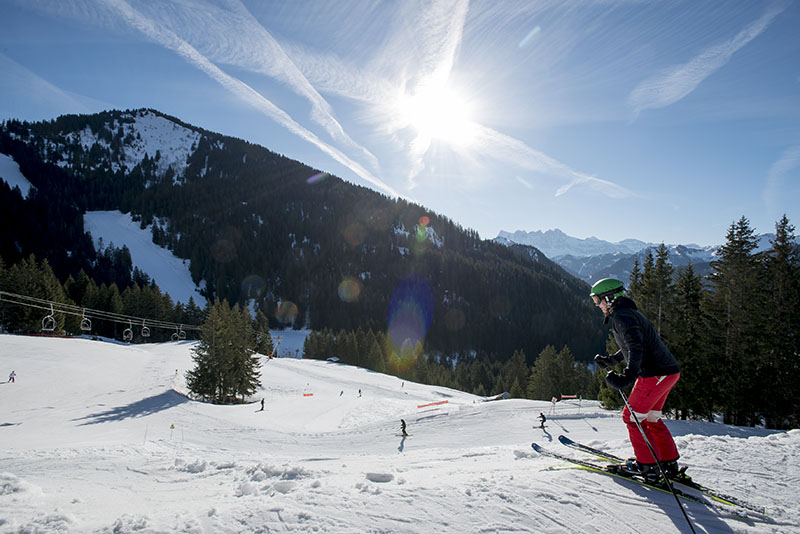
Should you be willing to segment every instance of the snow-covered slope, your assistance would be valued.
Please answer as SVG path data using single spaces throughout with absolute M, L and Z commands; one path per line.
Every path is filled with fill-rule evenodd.
M 199 292 L 190 275 L 189 262 L 176 257 L 167 249 L 159 247 L 152 242 L 151 226 L 141 230 L 139 223 L 134 222 L 129 214 L 124 214 L 118 211 L 98 211 L 84 213 L 84 229 L 91 233 L 96 248 L 106 247 L 112 244 L 119 249 L 125 244 L 130 251 L 133 265 L 148 275 L 158 284 L 162 291 L 168 293 L 174 301 L 187 304 L 191 296 L 199 307 L 204 307 L 207 301 Z
M 16 370 L 17 382 L 0 385 L 0 532 L 93 533 L 409 532 L 414 533 L 518 532 L 667 533 L 688 532 L 688 527 L 672 496 L 537 456 L 529 446 L 533 440 L 558 449 L 558 433 L 628 456 L 631 451 L 618 413 L 602 411 L 594 402 L 565 401 L 554 408 L 548 402 L 511 400 L 483 403 L 475 396 L 441 387 L 426 386 L 331 362 L 279 359 L 264 362 L 263 387 L 248 405 L 212 406 L 185 398 L 184 372 L 192 365 L 189 342 L 131 346 L 79 339 L 58 339 L 0 335 L 0 360 L 7 371 Z M 698 532 L 800 532 L 796 490 L 800 485 L 800 431 L 776 432 L 701 422 L 668 421 L 684 458 L 695 478 L 766 507 L 775 522 L 736 519 L 702 505 L 686 503 L 686 511 Z M 537 429 L 539 411 L 548 414 L 548 428 Z M 401 417 L 408 423 L 409 438 L 398 435 Z M 267 408 L 258 412 L 263 397 Z
M 102 163 L 114 172 L 122 170 L 129 172 L 142 162 L 146 156 L 155 161 L 158 174 L 162 176 L 171 168 L 175 174 L 174 180 L 179 183 L 184 177 L 188 157 L 192 154 L 201 137 L 200 133 L 153 112 L 148 110 L 138 110 L 123 114 L 120 121 L 115 120 L 109 126 L 114 135 L 118 135 L 121 141 L 119 159 L 107 160 Z M 85 152 L 96 151 L 109 151 L 111 145 L 109 133 L 98 133 L 87 127 L 76 133 L 70 133 L 65 136 L 66 143 L 62 144 L 51 141 L 49 149 L 51 154 L 65 153 L 67 145 L 79 143 Z M 65 157 L 57 163 L 63 167 L 71 167 L 71 158 Z
M 0 154 L 0 179 L 6 181 L 12 190 L 15 186 L 19 188 L 23 197 L 28 197 L 32 185 L 22 173 L 18 165 L 14 159 L 9 156 L 4 154 Z

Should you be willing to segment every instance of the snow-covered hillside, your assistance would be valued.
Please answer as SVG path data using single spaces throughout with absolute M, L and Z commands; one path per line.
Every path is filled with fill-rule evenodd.
M 189 261 L 178 258 L 169 250 L 155 245 L 152 240 L 151 226 L 141 230 L 139 223 L 134 222 L 129 214 L 124 214 L 118 211 L 97 211 L 84 214 L 84 230 L 90 232 L 97 249 L 113 245 L 120 249 L 124 244 L 130 251 L 133 264 L 153 279 L 164 293 L 168 293 L 174 301 L 188 304 L 190 296 L 198 306 L 205 307 L 206 299 L 199 293 L 199 289 L 193 282 L 189 269 Z
M 7 155 L 0 153 L 0 179 L 4 180 L 9 185 L 11 189 L 18 186 L 23 197 L 27 197 L 29 195 L 32 185 L 22 173 L 18 165 L 14 159 Z
M 108 126 L 114 134 L 121 134 L 120 159 L 104 162 L 114 172 L 122 170 L 129 172 L 142 162 L 146 156 L 154 161 L 159 175 L 163 176 L 170 167 L 174 172 L 174 182 L 179 183 L 183 180 L 188 158 L 195 150 L 201 134 L 149 110 L 139 110 L 123 114 L 120 121 L 115 120 Z M 94 149 L 104 151 L 110 148 L 109 136 L 94 131 L 88 126 L 76 134 L 70 133 L 65 136 L 66 143 L 62 145 L 51 141 L 50 146 L 50 154 L 64 153 L 66 145 L 78 142 L 86 153 Z M 71 167 L 71 159 L 66 157 L 59 161 L 59 166 Z
M 0 533 L 96 533 L 408 532 L 417 533 L 517 532 L 668 533 L 690 531 L 672 496 L 536 455 L 529 446 L 532 440 L 561 451 L 557 438 L 560 433 L 624 456 L 631 454 L 619 413 L 603 411 L 593 402 L 564 401 L 551 413 L 551 403 L 519 400 L 483 402 L 478 397 L 441 387 L 426 386 L 336 363 L 280 358 L 263 363 L 263 387 L 248 405 L 214 406 L 187 399 L 183 374 L 192 364 L 189 342 L 130 346 L 89 340 L 0 335 L 0 359 L 6 372 L 16 370 L 17 382 L 0 384 Z M 668 421 L 694 478 L 766 507 L 773 521 L 741 520 L 704 505 L 684 503 L 697 532 L 800 532 L 800 512 L 795 491 L 800 487 L 800 431 L 777 432 L 702 422 Z M 548 428 L 537 429 L 539 412 L 548 414 Z M 406 420 L 410 437 L 399 436 L 400 418 Z

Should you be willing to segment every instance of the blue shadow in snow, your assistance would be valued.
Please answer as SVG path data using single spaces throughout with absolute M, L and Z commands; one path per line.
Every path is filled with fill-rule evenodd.
M 82 421 L 81 426 L 86 425 L 117 421 L 120 421 L 128 418 L 141 417 L 159 412 L 187 402 L 187 398 L 170 389 L 156 396 L 149 397 L 125 406 L 116 407 L 109 410 L 88 415 L 81 418 L 73 419 L 73 421 Z

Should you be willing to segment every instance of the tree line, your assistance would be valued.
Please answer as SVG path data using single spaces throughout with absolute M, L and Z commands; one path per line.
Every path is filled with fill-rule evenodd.
M 628 294 L 652 323 L 681 364 L 681 378 L 669 397 L 664 410 L 682 418 L 714 420 L 715 414 L 722 414 L 724 423 L 782 429 L 800 427 L 800 398 L 797 394 L 796 379 L 800 372 L 800 255 L 793 227 L 785 216 L 777 222 L 775 236 L 767 250 L 757 253 L 758 239 L 746 216 L 731 225 L 710 273 L 704 277 L 696 274 L 691 264 L 675 270 L 669 260 L 668 248 L 663 244 L 635 265 L 627 285 Z M 509 356 L 493 359 L 483 352 L 452 353 L 395 347 L 383 332 L 359 329 L 354 331 L 328 329 L 308 335 L 303 357 L 322 359 L 335 357 L 343 362 L 429 384 L 445 386 L 488 397 L 507 391 L 512 397 L 548 400 L 568 394 L 601 400 L 606 408 L 617 409 L 623 405 L 619 394 L 604 383 L 605 370 L 593 369 L 583 361 L 577 361 L 567 344 L 560 350 L 549 344 L 530 363 L 522 350 L 516 350 Z M 605 348 L 609 354 L 619 350 L 610 334 Z
M 76 277 L 68 276 L 62 284 L 46 258 L 39 261 L 31 255 L 8 267 L 0 255 L 0 291 L 8 293 L 110 314 L 137 317 L 153 321 L 186 325 L 199 325 L 205 320 L 205 312 L 190 298 L 189 304 L 176 303 L 145 275 L 136 269 L 130 270 L 130 256 L 128 250 L 109 247 L 99 256 L 108 260 L 109 277 L 115 281 L 98 283 L 81 269 Z M 54 313 L 53 333 L 67 335 L 87 334 L 122 340 L 125 330 L 130 329 L 133 342 L 150 341 L 158 342 L 170 340 L 175 331 L 155 327 L 144 329 L 147 323 L 135 324 L 103 319 L 100 315 L 90 316 L 91 329 L 88 333 L 81 328 L 82 316 L 64 313 Z M 41 333 L 44 318 L 50 311 L 0 298 L 0 328 L 11 333 Z M 190 340 L 193 336 L 192 331 L 188 330 Z M 122 289 L 116 284 L 122 282 Z

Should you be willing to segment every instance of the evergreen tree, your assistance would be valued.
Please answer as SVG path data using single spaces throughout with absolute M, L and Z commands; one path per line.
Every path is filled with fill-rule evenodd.
M 576 386 L 576 375 L 574 358 L 569 347 L 564 347 L 561 352 L 556 352 L 555 348 L 549 345 L 540 353 L 533 366 L 527 384 L 528 398 L 540 400 L 550 400 L 554 397 L 559 399 L 562 394 L 571 394 Z
M 227 403 L 236 401 L 237 394 L 242 402 L 258 388 L 260 378 L 258 357 L 254 356 L 256 342 L 250 317 L 236 306 L 232 310 L 226 301 L 216 300 L 211 308 L 207 318 L 201 327 L 201 338 L 198 346 L 192 349 L 195 367 L 186 373 L 187 387 L 194 394 L 215 403 Z
M 775 238 L 765 255 L 766 281 L 764 291 L 768 298 L 766 309 L 767 318 L 765 347 L 759 366 L 758 380 L 770 394 L 761 396 L 766 427 L 782 429 L 800 426 L 800 403 L 798 399 L 796 383 L 800 372 L 800 256 L 793 227 L 785 215 L 776 223 Z
M 512 398 L 525 398 L 525 385 L 530 374 L 530 370 L 526 363 L 526 358 L 523 351 L 517 350 L 505 365 L 502 377 L 504 384 L 511 384 L 511 389 L 508 390 Z M 496 388 L 497 393 L 501 393 L 504 388 Z M 513 385 L 517 386 L 516 391 Z
M 269 321 L 262 311 L 258 310 L 255 318 L 253 322 L 253 327 L 256 343 L 255 350 L 262 355 L 271 356 L 273 351 L 273 343 L 269 327 Z
M 670 350 L 678 361 L 681 368 L 681 378 L 667 400 L 678 410 L 680 418 L 705 418 L 712 422 L 714 403 L 713 390 L 708 386 L 712 383 L 717 367 L 709 356 L 709 351 L 705 350 L 703 332 L 706 321 L 703 315 L 703 290 L 701 277 L 695 274 L 693 267 L 690 263 L 684 268 L 679 269 L 675 290 L 675 301 L 671 326 L 674 335 L 670 344 Z
M 726 243 L 720 248 L 719 258 L 712 263 L 713 270 L 709 279 L 712 290 L 705 301 L 708 324 L 706 330 L 707 338 L 704 345 L 711 355 L 716 367 L 714 390 L 726 424 L 753 425 L 757 423 L 756 405 L 762 394 L 753 378 L 753 372 L 758 369 L 758 356 L 762 348 L 764 325 L 763 289 L 764 285 L 758 260 L 753 253 L 757 246 L 757 240 L 747 218 L 743 217 L 731 225 L 726 236 Z
M 661 242 L 656 252 L 656 258 L 653 273 L 653 303 L 655 307 L 655 316 L 648 316 L 648 318 L 653 317 L 653 323 L 658 334 L 663 338 L 668 339 L 669 337 L 665 327 L 668 323 L 673 292 L 673 273 L 674 269 L 669 260 L 669 249 Z

